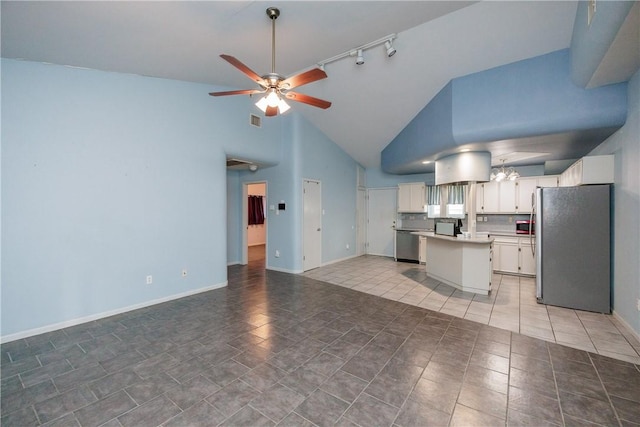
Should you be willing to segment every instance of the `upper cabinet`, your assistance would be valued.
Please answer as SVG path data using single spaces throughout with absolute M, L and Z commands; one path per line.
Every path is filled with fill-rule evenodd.
M 592 184 L 607 184 L 614 183 L 614 155 L 602 155 L 600 156 L 588 156 L 578 160 L 560 175 L 559 186 L 574 186 Z
M 426 198 L 426 183 L 403 183 L 398 185 L 398 212 L 425 212 Z
M 476 209 L 478 213 L 498 213 L 502 214 L 515 213 L 531 213 L 532 196 L 537 186 L 544 187 L 557 187 L 558 176 L 541 176 L 539 177 L 526 177 L 520 178 L 514 181 L 504 181 L 498 182 L 492 181 L 477 185 L 476 192 Z

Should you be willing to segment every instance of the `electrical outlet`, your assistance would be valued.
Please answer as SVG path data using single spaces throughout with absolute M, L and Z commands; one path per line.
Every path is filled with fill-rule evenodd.
M 346 244 L 346 249 L 348 250 L 350 247 L 349 243 Z
M 639 312 L 640 310 L 640 299 L 638 299 L 637 302 L 637 308 Z
M 147 275 L 146 278 L 146 284 L 149 285 L 153 283 L 153 279 L 152 275 Z
M 278 258 L 280 257 L 280 252 L 279 250 L 275 250 L 275 257 Z
M 186 269 L 182 269 L 181 273 L 182 277 L 186 277 L 187 275 L 187 271 Z

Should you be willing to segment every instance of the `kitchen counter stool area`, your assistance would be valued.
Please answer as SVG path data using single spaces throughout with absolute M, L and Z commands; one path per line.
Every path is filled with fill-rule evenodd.
M 640 365 L 640 342 L 614 316 L 538 304 L 535 295 L 535 277 L 493 274 L 491 282 L 492 290 L 489 295 L 479 295 L 461 291 L 427 276 L 424 265 L 398 262 L 386 257 L 366 255 L 308 271 L 305 276 L 378 296 L 508 330 L 548 341 L 634 363 Z

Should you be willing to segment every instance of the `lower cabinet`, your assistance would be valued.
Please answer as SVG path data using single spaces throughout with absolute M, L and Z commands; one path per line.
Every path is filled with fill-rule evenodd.
M 529 237 L 509 237 L 497 236 L 494 241 L 493 271 L 509 274 L 536 275 L 536 269 L 535 258 L 531 252 Z
M 422 264 L 426 264 L 426 254 L 427 238 L 423 236 L 419 236 L 419 263 Z

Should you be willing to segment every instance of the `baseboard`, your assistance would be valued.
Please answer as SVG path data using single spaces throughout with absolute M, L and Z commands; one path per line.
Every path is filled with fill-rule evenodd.
M 242 263 L 239 261 L 230 261 L 232 262 L 227 262 L 227 266 L 238 265 Z
M 4 343 L 13 341 L 73 326 L 97 320 L 119 314 L 135 310 L 190 296 L 200 293 L 225 287 L 228 285 L 228 280 L 217 284 L 185 292 L 164 297 L 125 307 L 96 314 L 40 327 L 8 335 L 0 337 L 0 343 Z
M 355 255 L 355 254 L 346 257 L 330 261 L 322 264 L 321 267 L 322 267 L 337 263 L 351 259 L 359 257 L 359 255 Z
M 266 266 L 266 269 L 269 270 L 287 273 L 294 274 L 299 274 L 303 272 L 303 270 L 292 270 L 286 269 L 270 266 Z
M 623 318 L 614 310 L 612 314 L 614 318 L 619 321 L 626 330 L 640 342 L 640 334 L 634 330 L 628 322 Z

